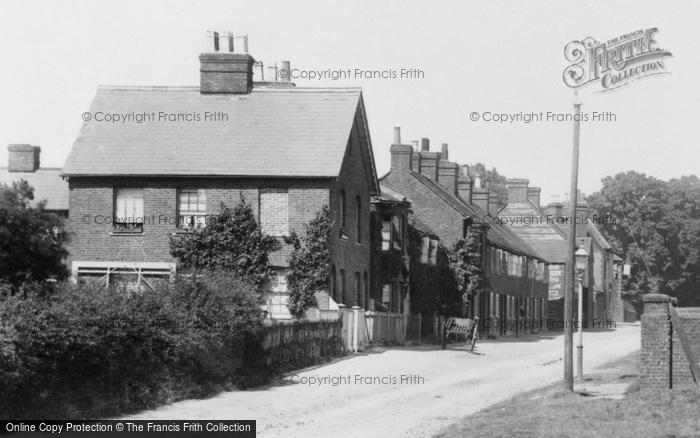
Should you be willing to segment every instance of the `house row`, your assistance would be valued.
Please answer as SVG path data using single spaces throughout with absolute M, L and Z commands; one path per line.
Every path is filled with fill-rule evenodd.
M 399 128 L 395 128 L 394 143 L 384 150 L 391 155 L 391 171 L 378 179 L 362 92 L 359 88 L 303 88 L 289 82 L 289 74 L 276 82 L 257 80 L 254 68 L 260 64 L 248 53 L 219 51 L 217 43 L 214 51 L 200 54 L 200 85 L 196 87 L 99 87 L 89 110 L 93 114 L 144 114 L 142 122 L 111 123 L 95 120 L 85 122 L 62 169 L 40 169 L 38 146 L 10 145 L 10 168 L 0 170 L 2 181 L 26 179 L 36 188 L 37 199 L 49 199 L 47 207 L 64 213 L 69 240 L 69 265 L 74 279 L 79 282 L 151 284 L 170 277 L 179 267 L 169 251 L 170 238 L 183 236 L 206 224 L 206 218 L 243 200 L 251 206 L 264 233 L 277 237 L 281 248 L 270 256 L 274 271 L 267 292 L 266 310 L 271 318 L 288 319 L 286 269 L 291 248 L 283 239 L 293 231 L 299 232 L 325 206 L 331 214 L 330 252 L 331 260 L 327 290 L 317 292 L 318 310 L 313 316 L 345 306 L 395 313 L 447 314 L 480 318 L 485 334 L 499 335 L 546 328 L 544 321 L 556 313 L 563 275 L 566 228 L 555 226 L 537 231 L 490 218 L 521 214 L 528 209 L 541 212 L 538 189 L 527 187 L 526 180 L 509 180 L 509 203 L 499 211 L 495 196 L 468 167 L 450 161 L 447 143 L 432 152 L 429 138 L 403 145 Z M 609 313 L 617 306 L 611 297 L 616 273 L 606 263 L 615 257 L 596 228 L 576 229 L 582 245 L 590 245 L 592 271 L 587 279 L 587 308 Z M 447 249 L 456 241 L 465 237 L 477 223 L 489 222 L 478 246 L 478 258 L 488 287 L 472 297 L 459 295 L 449 268 Z

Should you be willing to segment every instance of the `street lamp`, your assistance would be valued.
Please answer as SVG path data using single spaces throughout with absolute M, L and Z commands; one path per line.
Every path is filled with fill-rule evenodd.
M 583 321 L 583 278 L 588 262 L 588 253 L 582 246 L 575 253 L 576 276 L 578 283 L 578 335 L 577 358 L 577 366 L 578 364 L 577 376 L 581 382 L 583 379 L 583 359 L 582 355 L 583 347 L 582 337 Z

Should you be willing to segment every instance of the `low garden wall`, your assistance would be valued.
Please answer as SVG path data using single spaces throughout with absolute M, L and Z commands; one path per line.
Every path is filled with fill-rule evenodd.
M 681 330 L 686 334 L 687 343 L 696 359 L 700 350 L 700 308 L 676 308 L 676 299 L 662 294 L 649 294 L 644 296 L 644 312 L 641 319 L 640 385 L 642 390 L 659 390 L 673 388 L 681 388 L 695 385 L 688 356 L 682 345 L 678 326 L 674 324 L 671 312 L 674 307 L 677 312 Z M 700 376 L 695 377 L 700 380 Z

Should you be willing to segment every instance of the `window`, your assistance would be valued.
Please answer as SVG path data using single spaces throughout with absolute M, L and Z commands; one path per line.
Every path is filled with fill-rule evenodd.
M 424 236 L 422 240 L 421 253 L 421 263 L 426 264 L 428 264 L 430 260 L 430 240 L 431 240 L 428 236 Z
M 260 224 L 262 232 L 268 235 L 275 236 L 284 236 L 289 234 L 289 210 L 288 193 L 286 189 L 260 189 Z
M 363 296 L 361 292 L 361 277 L 359 272 L 355 272 L 354 277 L 355 295 L 354 304 L 359 306 L 360 307 L 364 307 Z
M 178 200 L 178 226 L 185 229 L 198 229 L 206 226 L 206 195 L 204 189 L 194 189 L 188 188 L 180 190 Z
M 362 225 L 361 221 L 362 215 L 362 199 L 359 195 L 356 198 L 355 220 L 356 226 L 356 241 L 360 244 L 362 241 Z
M 433 265 L 437 265 L 438 242 L 436 239 L 435 239 L 430 239 L 429 244 L 430 242 L 429 257 L 429 264 Z
M 382 219 L 382 226 L 381 230 L 382 242 L 382 251 L 389 251 L 391 248 L 391 216 L 384 216 Z
M 393 248 L 399 250 L 402 248 L 402 243 L 401 238 L 402 234 L 401 223 L 399 216 L 395 215 L 392 218 L 392 236 Z
M 340 301 L 338 302 L 345 304 L 346 302 L 346 281 L 345 270 L 341 268 L 340 273 Z
M 120 230 L 140 232 L 143 230 L 143 219 L 144 215 L 143 202 L 143 189 L 139 188 L 117 188 L 116 191 L 114 227 Z
M 346 225 L 346 194 L 344 190 L 340 190 L 340 212 L 341 224 L 341 228 L 345 229 Z
M 368 275 L 367 271 L 364 271 L 363 278 L 364 299 L 363 301 L 365 310 L 369 308 L 370 300 L 369 286 Z
M 338 298 L 337 293 L 337 289 L 336 270 L 334 265 L 331 265 L 330 272 L 330 280 L 329 293 L 332 299 L 336 301 L 336 303 Z

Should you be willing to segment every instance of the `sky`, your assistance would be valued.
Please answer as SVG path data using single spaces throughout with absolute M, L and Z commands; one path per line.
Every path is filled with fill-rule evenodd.
M 585 194 L 599 190 L 603 178 L 630 169 L 664 179 L 699 173 L 700 157 L 697 138 L 700 132 L 699 81 L 700 2 L 646 1 L 414 1 L 238 1 L 26 1 L 0 0 L 0 167 L 7 162 L 6 144 L 27 143 L 42 146 L 42 166 L 62 166 L 82 125 L 81 113 L 88 110 L 98 85 L 199 85 L 199 53 L 207 49 L 206 30 L 231 31 L 249 36 L 249 53 L 267 65 L 288 59 L 297 72 L 334 69 L 386 70 L 421 69 L 422 77 L 410 79 L 369 77 L 332 80 L 294 78 L 297 86 L 362 87 L 379 176 L 388 171 L 394 126 L 401 126 L 403 143 L 430 137 L 432 150 L 448 142 L 451 160 L 464 164 L 482 162 L 511 178 L 528 178 L 531 186 L 541 186 L 544 203 L 569 190 L 573 128 L 572 122 L 500 123 L 483 121 L 484 113 L 573 113 L 574 92 L 562 82 L 565 44 L 590 36 L 602 42 L 639 29 L 657 27 L 656 44 L 674 54 L 665 60 L 669 74 L 648 78 L 616 91 L 602 94 L 583 88 L 579 96 L 583 112 L 611 112 L 616 120 L 582 123 L 579 187 Z M 480 121 L 469 120 L 471 112 L 479 113 Z

